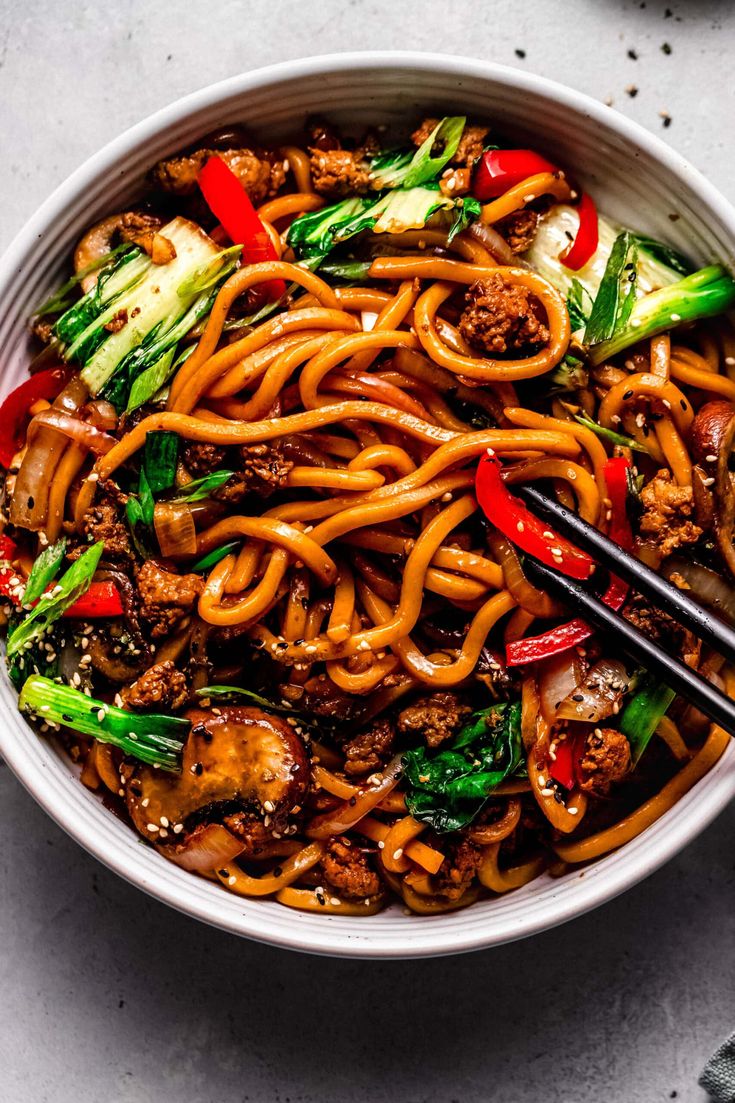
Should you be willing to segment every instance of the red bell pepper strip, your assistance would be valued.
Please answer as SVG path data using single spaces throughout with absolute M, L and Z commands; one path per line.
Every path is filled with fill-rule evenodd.
M 578 230 L 573 242 L 559 257 L 560 261 L 566 268 L 576 271 L 580 269 L 590 260 L 597 250 L 599 239 L 599 224 L 597 211 L 595 203 L 587 193 L 583 193 L 577 208 L 580 220 Z
M 15 604 L 19 604 L 25 584 L 25 580 L 11 566 L 0 568 L 0 596 L 8 598 Z M 3 534 L 0 537 L 0 561 L 11 563 L 18 556 L 18 547 L 12 539 Z
M 118 589 L 112 581 L 92 582 L 88 590 L 61 614 L 64 618 L 85 619 L 92 619 L 122 616 L 124 611 Z
M 207 204 L 234 244 L 242 245 L 242 259 L 250 264 L 278 260 L 277 254 L 268 234 L 251 201 L 238 178 L 220 157 L 213 156 L 205 163 L 198 176 L 198 183 Z M 282 298 L 286 291 L 285 280 L 277 279 L 265 282 L 260 286 L 263 293 L 272 301 Z
M 472 190 L 474 197 L 483 202 L 496 198 L 531 176 L 546 172 L 558 173 L 558 167 L 532 150 L 524 149 L 509 150 L 494 150 L 485 152 L 480 159 L 475 170 Z M 579 270 L 591 259 L 598 247 L 599 224 L 595 203 L 587 193 L 582 193 L 578 207 L 580 222 L 576 237 L 569 247 L 560 255 L 560 260 L 568 269 Z
M 478 503 L 488 519 L 514 544 L 547 565 L 556 568 L 569 577 L 580 580 L 587 580 L 594 569 L 594 562 L 591 557 L 551 530 L 508 490 L 502 478 L 502 469 L 498 458 L 489 451 L 480 458 L 476 474 L 475 487 Z
M 548 772 L 551 778 L 558 782 L 569 790 L 574 788 L 578 772 L 579 762 L 583 755 L 586 742 L 586 733 L 579 733 L 575 736 L 555 744 L 555 759 L 550 761 L 548 768 Z
M 533 150 L 525 149 L 493 150 L 483 153 L 476 167 L 472 190 L 474 197 L 481 201 L 491 200 L 503 194 L 509 189 L 531 176 L 541 173 L 558 171 L 554 165 Z
M 546 659 L 582 643 L 592 635 L 594 630 L 579 617 L 537 636 L 523 638 L 508 644 L 506 648 L 506 659 L 508 666 L 517 666 Z M 625 550 L 630 551 L 633 545 L 633 538 L 626 511 L 627 489 L 627 472 L 630 466 L 629 461 L 623 457 L 617 457 L 606 461 L 604 472 L 609 499 L 611 503 L 609 538 Z M 628 585 L 616 576 L 612 575 L 607 588 L 600 600 L 611 609 L 618 611 L 624 604 L 628 591 Z
M 0 464 L 7 469 L 10 465 L 14 456 L 24 442 L 29 408 L 40 399 L 51 401 L 56 398 L 66 384 L 71 374 L 71 369 L 64 366 L 57 366 L 39 372 L 31 376 L 12 391 L 4 400 L 0 406 Z

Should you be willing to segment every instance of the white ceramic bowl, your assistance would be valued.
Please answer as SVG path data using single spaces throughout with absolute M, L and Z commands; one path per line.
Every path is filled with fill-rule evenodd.
M 516 70 L 467 59 L 424 54 L 368 53 L 315 58 L 282 64 L 230 79 L 178 101 L 114 140 L 79 169 L 46 201 L 12 244 L 0 263 L 0 346 L 3 356 L 3 394 L 23 377 L 27 362 L 26 317 L 58 279 L 82 230 L 96 217 L 121 208 L 138 190 L 151 164 L 224 123 L 245 122 L 268 143 L 298 131 L 306 115 L 319 111 L 352 128 L 384 122 L 404 130 L 423 114 L 468 113 L 490 121 L 499 129 L 550 154 L 579 174 L 607 214 L 671 242 L 700 262 L 716 259 L 732 264 L 735 247 L 735 212 L 712 186 L 667 145 L 621 116 L 572 90 Z M 707 826 L 735 793 L 735 748 L 731 746 L 716 767 L 669 812 L 634 841 L 592 866 L 556 880 L 544 876 L 516 893 L 437 917 L 406 916 L 400 906 L 363 919 L 300 913 L 266 901 L 241 899 L 168 863 L 111 814 L 79 782 L 70 762 L 54 745 L 38 737 L 17 713 L 15 693 L 3 675 L 0 684 L 4 715 L 0 723 L 0 749 L 11 768 L 49 815 L 85 848 L 133 884 L 181 911 L 226 930 L 276 945 L 319 953 L 360 957 L 405 957 L 457 953 L 528 936 L 577 916 L 624 891 L 663 864 Z

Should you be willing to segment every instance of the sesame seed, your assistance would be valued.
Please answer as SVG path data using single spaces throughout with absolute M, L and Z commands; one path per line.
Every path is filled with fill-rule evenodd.
M 232 885 L 231 886 L 236 884 L 236 876 L 232 875 L 228 877 L 228 885 Z
M 160 823 L 162 827 L 168 827 L 169 825 L 169 821 L 167 817 L 165 816 L 161 816 L 160 819 Z
M 548 797 L 549 796 L 553 796 L 555 791 L 554 789 L 547 787 L 541 790 L 541 795 Z
M 567 809 L 568 813 L 572 815 L 577 815 L 578 813 L 578 808 L 575 806 L 569 806 Z
M 150 798 L 145 798 L 141 801 L 141 805 L 143 808 L 147 808 L 150 802 Z
M 393 860 L 398 860 L 402 857 L 403 853 L 403 849 L 399 848 L 394 851 L 393 856 Z
M 713 463 L 717 462 L 717 455 L 713 454 L 710 454 L 706 455 L 705 460 L 708 463 Z
M 183 830 L 183 826 L 185 826 L 181 823 L 178 823 L 173 826 L 172 830 L 173 830 L 174 834 L 180 834 Z
M 377 845 L 379 850 L 383 850 L 385 845 L 384 841 L 380 840 Z
M 706 487 L 713 485 L 716 481 L 714 477 L 703 478 L 702 481 L 703 485 Z
M 330 904 L 333 906 L 340 906 L 341 902 L 339 898 L 335 897 L 331 897 L 330 900 Z
M 452 493 L 447 491 L 442 495 L 440 500 L 443 502 L 448 502 L 452 500 Z
M 149 823 L 146 825 L 149 832 L 155 833 L 159 831 L 159 826 L 153 823 Z
M 522 533 L 525 529 L 525 525 L 523 521 L 518 521 L 517 526 L 517 531 Z
M 546 781 L 545 777 L 541 776 L 539 776 L 538 781 L 539 785 L 543 787 L 545 787 L 546 783 Z
M 275 806 L 272 801 L 266 800 L 263 804 L 263 809 L 268 813 L 273 813 L 275 810 Z

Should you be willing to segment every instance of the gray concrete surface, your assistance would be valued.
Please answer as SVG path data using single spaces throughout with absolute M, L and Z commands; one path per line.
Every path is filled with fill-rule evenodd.
M 33 803 L 5 768 L 0 768 L 0 1103 L 338 1103 L 481 1103 L 656 1103 L 670 1099 L 702 1103 L 695 1079 L 705 1057 L 735 1022 L 734 808 L 658 875 L 598 912 L 529 942 L 454 960 L 376 965 L 311 959 L 242 942 L 175 915 L 115 878 L 72 844 Z M 663 134 L 734 199 L 732 50 L 735 43 L 735 10 L 730 2 L 583 0 L 321 0 L 315 5 L 284 0 L 84 3 L 67 0 L 0 1 L 0 247 L 63 177 L 111 135 L 180 95 L 219 78 L 276 60 L 334 50 L 411 47 L 469 54 L 513 64 L 568 82 L 660 132 L 664 110 L 673 120 Z

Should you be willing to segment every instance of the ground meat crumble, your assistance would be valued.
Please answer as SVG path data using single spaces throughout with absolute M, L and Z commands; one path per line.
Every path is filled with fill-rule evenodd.
M 366 852 L 352 843 L 348 838 L 341 836 L 331 838 L 321 864 L 326 881 L 346 899 L 362 899 L 377 895 L 381 889 L 381 882 L 379 876 L 371 866 Z
M 201 149 L 189 155 L 176 157 L 159 162 L 152 171 L 153 183 L 162 190 L 180 196 L 195 195 L 197 188 L 197 178 L 202 167 L 211 156 L 219 156 L 237 177 L 251 200 L 256 203 L 276 194 L 285 182 L 284 159 L 277 153 L 262 150 L 238 149 L 219 151 Z
M 547 326 L 536 316 L 529 293 L 523 286 L 507 284 L 501 276 L 494 274 L 471 285 L 466 296 L 467 305 L 460 318 L 459 327 L 462 337 L 475 348 L 491 354 L 500 354 L 510 351 L 521 351 L 529 353 L 549 342 L 549 333 Z
M 693 490 L 691 486 L 680 487 L 675 484 L 670 471 L 662 469 L 641 489 L 641 497 L 644 509 L 640 524 L 640 533 L 654 542 L 664 558 L 670 555 L 682 545 L 696 543 L 702 534 L 702 529 L 691 520 L 694 514 Z
M 398 731 L 402 734 L 422 736 L 430 748 L 436 747 L 456 734 L 472 711 L 470 707 L 464 704 L 457 695 L 449 692 L 439 692 L 420 699 L 399 713 L 397 721 Z
M 584 754 L 579 763 L 580 787 L 584 791 L 600 796 L 606 795 L 613 784 L 622 780 L 631 768 L 630 744 L 624 734 L 613 729 L 597 729 L 588 736 Z
M 494 227 L 503 237 L 514 254 L 524 253 L 530 247 L 535 237 L 538 225 L 539 217 L 537 212 L 526 207 L 509 215 L 495 223 Z
M 472 883 L 482 859 L 482 849 L 464 837 L 449 845 L 448 852 L 446 857 L 436 876 L 434 884 L 436 893 L 451 901 L 458 900 L 465 893 Z
M 165 569 L 153 560 L 148 560 L 142 566 L 137 577 L 137 586 L 141 601 L 141 617 L 150 625 L 150 633 L 153 638 L 160 638 L 169 634 L 187 614 L 191 613 L 203 587 L 203 580 L 195 574 L 179 575 Z
M 466 125 L 464 129 L 457 148 L 449 164 L 454 166 L 471 168 L 474 163 L 483 153 L 485 142 L 489 133 L 489 127 L 473 125 Z M 418 147 L 428 139 L 439 123 L 440 119 L 432 118 L 426 118 L 411 136 L 412 143 Z
M 188 697 L 188 689 L 185 675 L 177 669 L 172 661 L 168 660 L 161 663 L 156 663 L 148 669 L 131 685 L 123 689 L 122 696 L 125 707 L 136 710 L 176 710 L 182 707 Z
M 375 721 L 368 730 L 359 734 L 344 744 L 342 749 L 345 756 L 344 772 L 349 775 L 357 776 L 374 772 L 382 767 L 391 751 L 395 735 L 392 723 L 386 719 L 380 719 Z

